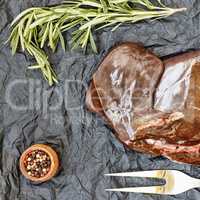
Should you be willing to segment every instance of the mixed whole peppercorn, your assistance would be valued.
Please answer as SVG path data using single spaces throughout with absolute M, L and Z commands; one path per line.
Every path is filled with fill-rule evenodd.
M 45 152 L 41 150 L 35 150 L 27 154 L 24 161 L 24 165 L 26 170 L 28 174 L 29 175 L 33 177 L 40 178 L 45 176 L 49 172 L 51 165 L 51 161 L 49 155 Z

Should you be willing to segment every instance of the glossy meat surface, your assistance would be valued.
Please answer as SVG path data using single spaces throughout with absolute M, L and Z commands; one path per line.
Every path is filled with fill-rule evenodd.
M 93 77 L 93 82 L 95 86 L 101 104 L 104 112 L 109 121 L 112 123 L 115 129 L 119 135 L 122 135 L 128 139 L 133 138 L 137 127 L 141 122 L 141 117 L 145 119 L 152 110 L 153 104 L 153 95 L 156 86 L 161 75 L 163 71 L 163 65 L 161 61 L 154 55 L 145 49 L 140 45 L 132 43 L 124 43 L 112 49 L 108 55 L 104 59 L 100 65 L 99 68 Z
M 161 62 L 156 58 L 154 61 L 154 55 L 148 52 L 151 56 L 143 56 L 139 57 L 140 62 L 134 61 L 138 57 L 132 55 L 146 51 L 141 47 L 136 44 L 124 43 L 121 50 L 121 46 L 115 47 L 105 58 L 100 65 L 98 70 L 94 76 L 87 94 L 86 103 L 89 109 L 93 112 L 99 113 L 114 130 L 118 138 L 131 149 L 156 155 L 162 155 L 176 161 L 194 164 L 200 164 L 200 100 L 199 86 L 200 82 L 200 52 L 196 51 L 171 58 L 164 61 L 164 71 Z M 118 54 L 118 66 L 114 65 L 115 54 Z M 117 120 L 113 116 L 113 112 L 117 110 Z M 124 95 L 126 102 L 122 107 L 118 106 L 124 101 Z M 113 77 L 119 77 L 115 80 L 122 80 L 117 82 L 113 82 Z M 147 71 L 147 75 L 143 76 L 143 71 Z M 125 50 L 127 56 L 122 57 Z M 150 63 L 144 60 L 150 58 Z M 132 82 L 135 82 L 132 88 L 131 87 Z M 121 114 L 125 109 L 125 115 Z M 139 50 L 134 51 L 138 46 Z M 144 91 L 148 91 L 147 96 Z M 125 57 L 128 62 L 124 61 Z M 129 89 L 129 93 L 125 92 Z M 126 74 L 126 76 L 119 75 Z

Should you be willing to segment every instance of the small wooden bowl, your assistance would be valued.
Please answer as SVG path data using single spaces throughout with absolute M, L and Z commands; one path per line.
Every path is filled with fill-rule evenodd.
M 49 180 L 53 177 L 55 176 L 58 171 L 59 165 L 59 161 L 57 153 L 53 150 L 50 146 L 42 144 L 35 144 L 27 149 L 23 152 L 20 158 L 19 165 L 21 172 L 26 178 L 34 182 L 38 182 L 39 183 L 44 182 Z M 28 153 L 29 153 L 36 150 L 39 150 L 43 151 L 48 154 L 51 160 L 51 166 L 49 172 L 43 177 L 38 178 L 30 176 L 27 172 L 24 165 L 24 161 Z

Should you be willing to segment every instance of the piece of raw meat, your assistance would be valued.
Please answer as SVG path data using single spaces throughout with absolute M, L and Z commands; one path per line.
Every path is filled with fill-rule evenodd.
M 93 81 L 104 113 L 109 122 L 112 124 L 116 131 L 119 136 L 127 139 L 127 140 L 134 137 L 135 129 L 141 122 L 141 117 L 148 118 L 148 114 L 152 111 L 153 105 L 153 93 L 163 71 L 163 65 L 160 59 L 158 58 L 139 44 L 131 43 L 124 43 L 113 48 L 104 59 L 101 63 L 97 71 L 93 77 Z
M 198 63 L 200 60 L 200 52 L 196 51 L 171 58 L 164 61 L 165 70 L 160 80 L 163 70 L 162 63 L 154 55 L 137 44 L 125 43 L 114 48 L 105 58 L 100 65 L 98 70 L 94 76 L 86 96 L 86 103 L 89 109 L 93 112 L 99 113 L 109 124 L 115 131 L 117 137 L 130 148 L 140 151 L 157 155 L 161 155 L 177 161 L 196 164 L 200 164 L 200 133 L 199 109 L 200 99 L 198 90 L 200 71 L 200 66 Z M 128 118 L 129 115 L 128 126 L 124 126 L 124 119 Z M 116 120 L 110 110 L 113 112 L 117 111 Z M 119 106 L 125 100 L 125 106 Z M 148 74 L 144 77 L 144 71 Z M 128 99 L 126 91 L 128 87 Z M 130 87 L 133 82 L 134 87 Z M 115 106 L 113 108 L 113 102 L 115 102 Z M 141 53 L 141 57 L 137 55 Z M 125 111 L 125 115 L 121 114 Z M 129 129 L 126 127 L 132 127 Z

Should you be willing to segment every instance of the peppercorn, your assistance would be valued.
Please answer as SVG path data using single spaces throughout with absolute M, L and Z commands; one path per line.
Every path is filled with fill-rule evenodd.
M 27 171 L 28 175 L 34 177 L 38 178 L 43 177 L 49 172 L 51 165 L 51 160 L 48 154 L 45 152 L 41 150 L 36 150 L 27 154 L 26 158 L 25 156 L 24 164 L 25 168 Z

